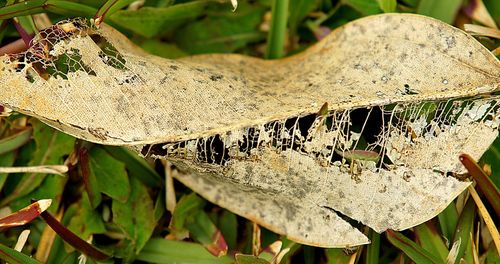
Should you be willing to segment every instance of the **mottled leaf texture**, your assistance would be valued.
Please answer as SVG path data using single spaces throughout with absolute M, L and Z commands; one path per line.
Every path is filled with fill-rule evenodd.
M 34 116 L 67 133 L 86 140 L 109 145 L 128 145 L 144 155 L 168 159 L 180 169 L 176 178 L 207 199 L 299 243 L 324 247 L 344 247 L 369 243 L 368 238 L 347 222 L 349 218 L 367 225 L 377 232 L 407 229 L 433 218 L 470 184 L 454 179 L 455 174 L 465 172 L 457 157 L 464 151 L 477 160 L 498 135 L 499 115 L 498 87 L 500 82 L 500 63 L 490 52 L 465 33 L 435 19 L 409 14 L 385 14 L 360 19 L 343 26 L 303 53 L 282 60 L 266 61 L 239 55 L 205 55 L 175 60 L 165 59 L 146 54 L 109 26 L 103 25 L 98 29 L 83 20 L 64 21 L 45 31 L 28 53 L 0 57 L 0 86 L 5 87 L 0 96 L 0 103 L 18 111 Z M 327 113 L 317 114 L 325 103 L 328 107 Z M 133 238 L 134 232 L 124 225 L 124 229 Z

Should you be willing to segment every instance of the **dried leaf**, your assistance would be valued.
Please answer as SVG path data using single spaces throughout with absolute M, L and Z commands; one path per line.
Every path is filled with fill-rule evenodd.
M 435 216 L 469 185 L 446 175 L 465 172 L 456 158 L 462 152 L 470 153 L 473 158 L 479 158 L 498 135 L 499 96 L 487 96 L 498 90 L 500 79 L 498 60 L 475 40 L 458 29 L 433 19 L 407 14 L 387 14 L 360 19 L 334 31 L 320 42 L 303 53 L 282 60 L 266 61 L 239 55 L 207 55 L 175 60 L 170 60 L 148 55 L 131 44 L 125 37 L 104 24 L 98 31 L 81 20 L 65 21 L 80 30 L 61 33 L 55 28 L 48 29 L 59 33 L 45 54 L 35 43 L 29 53 L 0 57 L 0 84 L 6 87 L 0 95 L 0 103 L 21 112 L 32 115 L 65 132 L 93 142 L 112 145 L 133 145 L 145 155 L 168 159 L 184 172 L 175 176 L 183 183 L 211 201 L 297 242 L 324 247 L 342 247 L 366 244 L 369 240 L 342 218 L 350 218 L 362 222 L 380 233 L 386 229 L 401 230 L 415 226 Z M 329 108 L 327 115 L 317 115 L 318 108 L 326 102 Z M 41 72 L 34 64 L 25 62 L 35 60 L 44 67 Z M 422 107 L 425 102 L 433 102 L 433 109 Z M 344 157 L 344 153 L 361 154 Z M 469 100 L 456 102 L 457 97 Z M 38 37 L 38 43 L 47 43 Z
M 0 167 L 0 173 L 26 173 L 47 174 L 56 174 L 62 176 L 68 171 L 68 167 L 65 165 L 44 165 L 40 166 L 36 166 L 14 167 Z
M 40 200 L 31 204 L 28 206 L 18 211 L 11 214 L 0 219 L 0 230 L 4 230 L 10 228 L 24 225 L 30 222 L 37 217 L 48 208 L 51 204 L 52 200 L 48 199 Z

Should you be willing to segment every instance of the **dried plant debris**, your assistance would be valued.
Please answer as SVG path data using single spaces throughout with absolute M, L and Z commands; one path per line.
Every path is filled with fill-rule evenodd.
M 130 145 L 144 155 L 168 159 L 180 169 L 177 178 L 207 199 L 301 243 L 325 247 L 344 247 L 370 243 L 355 227 L 359 221 L 379 232 L 389 229 L 402 230 L 419 224 L 435 216 L 469 185 L 452 177 L 464 172 L 457 157 L 463 151 L 478 159 L 498 135 L 499 103 L 500 63 L 492 54 L 471 37 L 461 31 L 434 19 L 408 14 L 387 14 L 364 18 L 345 25 L 303 53 L 282 60 L 268 61 L 237 55 L 205 55 L 176 60 L 168 60 L 146 54 L 113 29 L 103 24 L 98 30 L 83 20 L 64 21 L 42 32 L 27 53 L 0 57 L 0 84 L 5 87 L 0 96 L 0 104 L 35 117 L 69 134 L 94 142 L 113 145 Z

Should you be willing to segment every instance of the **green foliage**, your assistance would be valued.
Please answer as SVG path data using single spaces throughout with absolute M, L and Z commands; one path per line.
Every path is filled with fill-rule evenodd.
M 421 0 L 418 6 L 417 12 L 420 14 L 430 16 L 443 21 L 447 23 L 452 24 L 454 21 L 459 9 L 464 1 L 462 0 L 442 0 L 438 1 L 432 0 Z
M 226 264 L 233 263 L 233 260 L 229 256 L 217 257 L 212 255 L 201 245 L 194 243 L 178 241 L 174 241 L 156 238 L 153 238 L 145 245 L 143 249 L 137 257 L 137 260 L 145 261 L 151 263 L 173 264 L 177 263 L 196 264 L 200 263 L 213 264 Z
M 145 185 L 135 178 L 130 179 L 131 192 L 128 201 L 124 203 L 113 199 L 112 203 L 113 223 L 114 224 L 119 227 L 125 237 L 115 248 L 115 255 L 129 260 L 135 258 L 135 255 L 139 253 L 151 236 L 156 224 L 154 220 L 154 206 L 151 198 Z
M 22 253 L 8 247 L 2 244 L 0 244 L 0 259 L 1 259 L 9 263 L 22 264 L 39 264 L 41 263 L 37 261 Z
M 168 7 L 145 7 L 138 10 L 120 10 L 109 17 L 110 23 L 130 31 L 136 34 L 149 38 L 162 34 L 167 34 L 189 20 L 193 20 L 202 14 L 206 7 L 211 2 L 205 1 L 197 1 L 188 3 L 179 4 Z
M 186 25 L 178 30 L 174 36 L 175 42 L 179 48 L 186 52 L 191 54 L 210 53 L 231 53 L 247 45 L 264 39 L 266 37 L 258 30 L 258 26 L 261 22 L 262 17 L 265 11 L 264 7 L 258 6 L 252 6 L 241 4 L 236 13 L 226 12 L 212 16 L 208 16 L 203 19 Z

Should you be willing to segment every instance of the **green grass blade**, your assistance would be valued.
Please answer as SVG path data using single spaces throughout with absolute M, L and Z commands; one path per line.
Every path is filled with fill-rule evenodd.
M 233 263 L 233 259 L 227 256 L 217 257 L 210 254 L 204 247 L 199 244 L 180 241 L 174 241 L 156 238 L 149 240 L 137 257 L 137 260 L 139 260 L 150 263 L 169 264 L 179 263 L 190 264 L 204 263 L 205 264 L 226 264 Z
M 5 19 L 9 19 L 14 17 L 27 15 L 39 13 L 44 11 L 43 6 L 47 0 L 33 0 L 31 1 L 27 1 L 5 6 L 1 8 L 0 9 L 0 19 L 5 20 Z
M 444 237 L 448 240 L 448 244 L 452 241 L 453 237 L 458 221 L 458 213 L 456 208 L 455 203 L 450 203 L 438 216 L 441 231 Z
M 98 11 L 93 7 L 88 6 L 83 4 L 67 1 L 53 0 L 48 0 L 46 4 L 44 5 L 46 10 L 52 13 L 70 17 L 71 16 L 79 16 L 90 17 Z
M 369 238 L 371 242 L 367 247 L 366 257 L 365 262 L 367 264 L 378 264 L 379 262 L 380 248 L 380 234 L 379 234 L 371 229 L 370 228 L 369 234 Z
M 386 232 L 388 240 L 396 247 L 403 251 L 404 253 L 416 263 L 441 263 L 436 260 L 440 259 L 411 240 L 400 233 L 392 230 L 387 230 Z
M 471 234 L 474 222 L 475 212 L 476 214 L 476 208 L 474 200 L 471 198 L 469 198 L 464 208 L 463 209 L 458 221 L 457 227 L 454 236 L 453 243 L 460 239 L 460 247 L 456 256 L 454 263 L 460 263 L 460 258 L 469 259 L 473 256 L 465 256 L 466 250 L 468 248 L 470 248 L 471 244 Z
M 433 17 L 449 24 L 452 24 L 462 4 L 463 0 L 438 0 L 440 1 L 432 0 L 421 0 L 417 9 L 417 13 L 428 16 Z
M 0 244 L 0 259 L 4 260 L 9 263 L 14 264 L 14 263 L 19 264 L 41 264 L 38 261 L 22 253 L 8 247 L 2 244 Z
M 272 12 L 271 25 L 268 37 L 266 55 L 266 59 L 273 59 L 280 58 L 284 56 L 284 47 L 286 34 L 287 24 L 288 10 L 289 0 L 273 0 L 272 7 Z
M 439 256 L 440 260 L 445 261 L 449 253 L 447 247 L 444 242 L 439 231 L 434 224 L 430 221 L 418 225 L 414 229 L 419 243 L 424 249 L 428 251 L 435 256 Z
M 28 142 L 30 140 L 33 130 L 31 127 L 27 127 L 27 128 L 19 132 L 8 137 L 4 138 L 0 140 L 0 155 L 1 155 L 14 150 L 22 146 Z
M 30 1 L 26 1 L 11 5 L 0 8 L 0 19 L 7 19 L 15 17 L 28 15 L 40 13 L 45 12 L 49 12 L 58 14 L 66 16 L 85 16 L 89 17 L 93 15 L 97 11 L 95 8 L 82 4 L 67 1 L 53 0 L 32 0 Z
M 199 242 L 211 253 L 215 256 L 223 256 L 227 254 L 228 248 L 227 244 L 221 232 L 213 223 L 205 211 L 199 210 L 194 214 L 190 215 L 186 223 L 186 227 L 189 231 L 190 234 L 193 239 Z
M 104 20 L 105 16 L 108 16 L 112 14 L 126 6 L 135 1 L 136 0 L 107 0 L 96 13 L 94 17 L 94 18 L 99 20 L 100 22 Z
M 394 12 L 396 11 L 397 1 L 395 0 L 377 0 L 378 3 L 380 8 L 381 9 L 386 13 Z
M 351 256 L 346 254 L 343 249 L 337 248 L 333 248 L 329 249 L 326 249 L 327 263 L 330 264 L 345 264 L 349 263 Z

